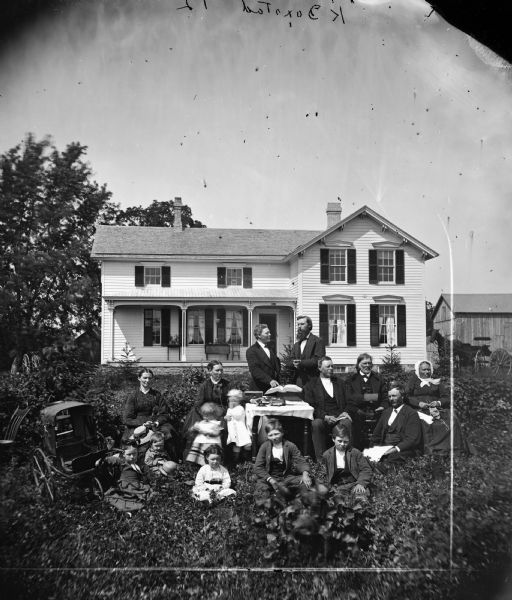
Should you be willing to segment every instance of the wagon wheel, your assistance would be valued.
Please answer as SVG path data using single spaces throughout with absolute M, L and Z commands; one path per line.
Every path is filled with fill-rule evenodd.
M 36 448 L 32 460 L 32 470 L 36 487 L 40 495 L 47 498 L 52 502 L 55 500 L 55 486 L 51 466 L 48 459 L 42 450 Z
M 503 374 L 510 374 L 512 367 L 512 357 L 506 350 L 502 349 L 498 349 L 493 351 L 490 358 L 490 364 L 492 371 L 496 374 L 500 373 Z
M 104 496 L 104 490 L 102 485 L 100 481 L 97 477 L 93 477 L 91 484 L 93 498 L 98 500 L 102 500 Z

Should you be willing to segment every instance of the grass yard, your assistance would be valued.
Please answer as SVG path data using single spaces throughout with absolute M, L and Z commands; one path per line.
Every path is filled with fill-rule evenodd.
M 504 600 L 511 596 L 505 581 L 510 565 L 510 543 L 512 528 L 512 383 L 465 375 L 456 381 L 456 407 L 465 430 L 477 454 L 456 460 L 454 471 L 452 550 L 450 555 L 450 463 L 432 462 L 427 456 L 415 460 L 400 471 L 376 476 L 374 496 L 367 511 L 343 507 L 346 529 L 337 553 L 318 543 L 322 535 L 309 536 L 292 529 L 300 514 L 319 515 L 314 505 L 293 504 L 284 510 L 254 507 L 251 463 L 242 464 L 232 474 L 238 495 L 208 508 L 191 499 L 189 481 L 194 474 L 185 466 L 168 489 L 160 489 L 153 501 L 130 518 L 101 501 L 88 501 L 80 491 L 67 485 L 59 486 L 59 498 L 49 505 L 35 495 L 29 461 L 31 450 L 25 437 L 13 457 L 3 457 L 0 484 L 2 589 L 8 591 L 6 598 L 81 598 L 134 598 L 242 598 L 395 600 L 418 599 Z M 314 473 L 321 478 L 321 470 L 315 464 Z

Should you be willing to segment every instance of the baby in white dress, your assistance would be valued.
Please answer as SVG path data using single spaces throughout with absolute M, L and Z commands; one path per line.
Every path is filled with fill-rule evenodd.
M 233 461 L 238 463 L 242 449 L 250 453 L 251 447 L 251 435 L 246 425 L 245 418 L 245 410 L 242 404 L 243 400 L 243 392 L 237 389 L 233 389 L 228 392 L 228 399 L 229 407 L 226 413 L 225 418 L 228 433 L 227 444 L 232 444 Z

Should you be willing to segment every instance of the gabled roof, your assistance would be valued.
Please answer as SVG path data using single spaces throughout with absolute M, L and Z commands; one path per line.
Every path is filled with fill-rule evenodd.
M 402 240 L 418 248 L 424 255 L 426 260 L 439 256 L 436 252 L 423 244 L 368 207 L 364 206 L 324 231 L 312 230 L 230 229 L 186 228 L 182 231 L 167 227 L 115 226 L 98 225 L 91 255 L 96 258 L 149 257 L 205 257 L 247 260 L 251 259 L 287 261 L 354 219 L 362 216 L 371 218 L 379 224 L 393 232 Z
M 317 230 L 226 229 L 200 228 L 187 228 L 182 231 L 167 227 L 113 226 L 98 225 L 91 255 L 96 258 L 111 258 L 125 256 L 198 256 L 227 257 L 232 258 L 266 257 L 280 261 L 297 247 L 318 234 Z
M 435 318 L 440 307 L 444 301 L 449 308 L 454 314 L 467 313 L 512 313 L 512 294 L 453 294 L 453 307 L 450 293 L 441 295 L 434 309 L 432 318 Z
M 382 226 L 388 229 L 394 233 L 405 242 L 410 243 L 421 251 L 425 256 L 425 260 L 437 257 L 439 254 L 404 231 L 400 229 L 395 225 L 372 209 L 365 205 L 353 213 L 341 220 L 337 222 L 325 231 L 321 232 L 302 245 L 294 249 L 285 259 L 289 259 L 321 240 L 345 225 L 352 220 L 361 216 L 370 217 Z

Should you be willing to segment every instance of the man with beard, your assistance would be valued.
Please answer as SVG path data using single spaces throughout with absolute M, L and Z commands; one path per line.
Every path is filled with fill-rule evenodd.
M 306 316 L 299 316 L 297 319 L 297 341 L 292 348 L 293 365 L 295 372 L 294 382 L 300 387 L 304 387 L 311 378 L 318 376 L 318 362 L 325 354 L 325 346 L 323 341 L 318 337 L 311 333 L 313 325 L 310 317 Z

